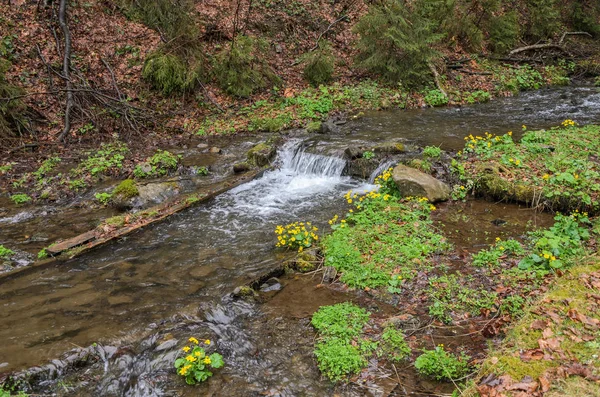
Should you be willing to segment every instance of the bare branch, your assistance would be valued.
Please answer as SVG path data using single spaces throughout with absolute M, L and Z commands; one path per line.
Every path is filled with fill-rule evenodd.
M 64 123 L 64 128 L 58 138 L 59 141 L 64 141 L 71 129 L 71 122 L 70 118 L 73 105 L 73 100 L 72 83 L 70 79 L 71 55 L 71 37 L 66 18 L 67 18 L 67 0 L 61 0 L 59 7 L 59 24 L 63 33 L 65 46 L 64 46 L 63 69 L 63 76 L 66 81 L 66 88 L 67 96 L 65 108 Z

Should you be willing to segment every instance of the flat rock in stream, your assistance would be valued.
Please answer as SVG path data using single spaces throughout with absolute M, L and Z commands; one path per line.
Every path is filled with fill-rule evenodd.
M 393 170 L 392 177 L 403 196 L 425 197 L 432 203 L 449 200 L 451 188 L 446 184 L 416 169 L 402 165 L 398 165 Z

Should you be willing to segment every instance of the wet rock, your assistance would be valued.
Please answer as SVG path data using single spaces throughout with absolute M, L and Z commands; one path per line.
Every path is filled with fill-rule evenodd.
M 170 350 L 171 349 L 177 345 L 179 341 L 176 339 L 170 339 L 160 344 L 155 350 L 158 351 Z
M 157 183 L 150 183 L 139 187 L 139 195 L 135 199 L 134 206 L 138 208 L 145 207 L 152 204 L 158 204 L 178 194 L 180 189 L 178 184 L 175 182 L 161 182 Z
M 204 150 L 202 149 L 207 149 L 209 146 L 210 145 L 203 143 L 201 143 L 196 146 L 199 149 Z
M 211 147 L 209 151 L 210 153 L 215 154 L 219 154 L 223 151 L 220 148 L 216 147 Z
M 482 163 L 476 167 L 475 172 L 479 179 L 477 184 L 479 192 L 489 196 L 526 203 L 531 203 L 535 198 L 535 192 L 534 187 L 522 184 L 517 181 L 514 182 L 507 180 L 506 176 L 511 175 L 510 171 L 505 167 L 499 164 L 491 163 Z
M 283 49 L 281 45 L 280 44 L 276 44 L 275 47 L 276 54 L 277 53 L 282 53 Z
M 260 288 L 261 292 L 267 292 L 278 291 L 282 289 L 282 286 L 280 282 L 276 277 L 272 277 L 262 284 Z
M 233 172 L 236 173 L 241 173 L 249 171 L 251 169 L 251 165 L 246 162 L 241 162 L 243 163 L 238 163 L 233 165 Z
M 253 164 L 260 167 L 268 165 L 275 155 L 276 151 L 274 146 L 266 142 L 258 144 L 248 151 L 247 155 L 248 163 Z
M 256 296 L 257 295 L 256 291 L 252 288 L 248 286 L 237 286 L 233 292 L 233 296 L 237 298 L 243 298 L 241 299 L 248 298 L 252 298 Z
M 363 155 L 364 149 L 356 146 L 351 146 L 347 148 L 346 148 L 344 152 L 344 155 L 350 160 L 361 158 Z
M 389 318 L 386 322 L 387 324 L 403 330 L 411 330 L 416 329 L 420 327 L 420 320 L 416 317 L 410 314 L 402 314 L 397 316 Z
M 392 177 L 399 189 L 401 194 L 405 196 L 426 197 L 432 203 L 449 200 L 451 188 L 446 184 L 416 169 L 408 167 L 404 165 L 398 165 L 393 169 Z
M 322 123 L 321 124 L 320 129 L 317 133 L 326 134 L 338 134 L 340 131 L 340 127 L 337 125 L 332 121 L 326 121 Z
M 376 170 L 379 165 L 379 161 L 375 159 L 358 158 L 348 163 L 346 171 L 348 175 L 366 179 Z
M 139 195 L 139 190 L 135 182 L 131 179 L 126 179 L 119 184 L 113 191 L 111 199 L 111 204 L 118 209 L 125 210 L 129 209 L 133 207 L 133 199 Z
M 323 269 L 323 282 L 327 283 L 331 283 L 336 280 L 335 279 L 337 275 L 337 270 L 332 266 L 325 266 Z
M 406 149 L 403 143 L 397 142 L 385 142 L 383 143 L 378 145 L 373 148 L 373 151 L 377 153 L 394 154 L 399 154 L 403 153 L 407 150 Z

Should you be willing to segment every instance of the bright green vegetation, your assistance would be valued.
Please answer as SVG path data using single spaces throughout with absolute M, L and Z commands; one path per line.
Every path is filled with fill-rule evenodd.
M 362 158 L 369 160 L 375 157 L 375 153 L 371 151 L 366 151 L 362 153 Z
M 323 84 L 327 84 L 331 82 L 333 77 L 335 62 L 335 60 L 330 43 L 322 39 L 315 50 L 304 55 L 302 60 L 305 64 L 303 75 L 306 80 L 315 87 Z
M 191 346 L 184 346 L 182 349 L 186 357 L 177 358 L 174 363 L 177 373 L 184 378 L 187 384 L 192 385 L 203 382 L 213 375 L 210 369 L 217 369 L 223 367 L 224 363 L 222 355 L 216 352 L 208 355 L 203 347 L 200 346 L 200 342 L 194 337 L 190 337 L 188 341 L 190 342 Z M 211 341 L 206 339 L 203 343 L 204 346 L 211 346 Z
M 14 194 L 16 195 L 12 195 L 10 198 L 15 204 L 19 205 L 24 204 L 31 201 L 32 199 L 31 197 L 26 194 Z
M 500 258 L 506 259 L 524 254 L 524 250 L 521 243 L 513 239 L 505 240 L 504 241 L 499 238 L 496 238 L 496 242 L 490 248 L 481 250 L 472 256 L 472 263 L 474 266 L 481 267 L 486 266 L 492 268 L 497 268 L 500 264 Z
M 7 248 L 2 245 L 0 245 L 0 259 L 7 259 L 14 254 L 14 251 L 11 250 Z
M 357 373 L 367 365 L 366 355 L 359 346 L 352 343 L 359 344 L 363 328 L 369 320 L 370 314 L 363 309 L 347 302 L 335 305 L 322 307 L 314 314 L 311 322 L 320 335 L 315 347 L 315 353 L 321 372 L 333 381 L 338 381 L 349 375 Z
M 423 375 L 439 380 L 454 380 L 463 378 L 471 372 L 471 367 L 469 364 L 470 357 L 463 353 L 456 355 L 445 351 L 443 345 L 439 345 L 433 350 L 424 350 L 422 355 L 417 358 L 414 365 L 418 372 Z
M 454 168 L 464 182 L 473 183 L 476 192 L 500 198 L 544 206 L 551 209 L 574 210 L 597 212 L 600 208 L 600 164 L 594 155 L 600 151 L 600 126 L 594 125 L 579 127 L 572 120 L 565 120 L 560 127 L 556 127 L 549 130 L 527 131 L 519 142 L 513 141 L 511 132 L 501 136 L 486 135 L 482 137 L 468 137 L 465 149 L 454 164 Z
M 102 175 L 118 174 L 118 173 L 123 166 L 123 161 L 129 150 L 126 144 L 117 141 L 115 142 L 101 145 L 100 149 L 89 153 L 87 158 L 85 159 L 75 168 L 70 172 L 74 176 L 85 176 L 94 177 Z
M 135 166 L 134 172 L 135 178 L 143 178 L 164 176 L 171 171 L 176 170 L 180 159 L 180 156 L 175 155 L 165 150 L 158 150 L 155 154 L 146 160 L 146 162 Z
M 477 91 L 472 92 L 465 95 L 464 100 L 465 102 L 469 104 L 482 103 L 490 101 L 491 97 L 491 95 L 489 92 L 481 90 L 477 90 Z
M 429 313 L 434 317 L 446 323 L 452 323 L 451 313 L 469 313 L 473 316 L 478 316 L 482 314 L 482 310 L 489 310 L 493 308 L 497 298 L 497 294 L 480 287 L 476 288 L 469 288 L 468 285 L 473 284 L 475 280 L 470 276 L 465 276 L 457 272 L 456 274 L 444 275 L 430 279 L 430 287 L 428 293 L 429 297 L 433 302 L 429 307 Z
M 415 277 L 419 270 L 430 269 L 433 265 L 432 256 L 449 249 L 450 245 L 441 234 L 437 233 L 429 216 L 434 207 L 424 199 L 411 198 L 400 200 L 396 197 L 386 193 L 373 192 L 361 197 L 350 192 L 346 197 L 348 203 L 354 204 L 354 209 L 339 224 L 336 217 L 330 222 L 335 230 L 325 238 L 322 245 L 325 256 L 325 265 L 333 266 L 342 273 L 341 281 L 354 288 L 375 288 L 386 287 L 389 292 L 395 293 L 400 292 L 403 283 Z
M 391 325 L 387 325 L 379 337 L 375 337 L 372 333 L 365 334 L 365 329 L 369 323 L 371 315 L 365 310 L 349 302 L 334 305 L 321 307 L 312 317 L 311 323 L 317 331 L 319 336 L 315 346 L 315 352 L 320 370 L 326 376 L 333 381 L 338 381 L 357 373 L 367 366 L 368 360 L 373 354 L 379 357 L 384 357 L 392 361 L 399 361 L 408 357 L 411 351 L 402 333 Z
M 31 174 L 39 181 L 41 180 L 48 174 L 62 161 L 60 157 L 51 157 L 51 158 L 44 160 L 40 167 L 35 171 Z
M 392 326 L 390 325 L 385 327 L 381 337 L 379 355 L 382 355 L 393 361 L 400 361 L 405 359 L 411 354 L 411 350 L 406 341 L 403 333 Z
M 439 159 L 441 156 L 442 152 L 441 148 L 434 146 L 427 146 L 423 148 L 423 152 L 422 154 L 425 159 Z
M 139 191 L 136 185 L 134 180 L 130 179 L 126 179 L 121 182 L 113 191 L 111 196 L 119 196 L 125 199 L 128 199 L 139 195 Z
M 448 102 L 448 98 L 442 91 L 438 90 L 431 90 L 425 93 L 424 100 L 426 104 L 432 107 L 436 107 L 446 105 Z
M 96 199 L 99 203 L 103 205 L 107 205 L 110 201 L 112 197 L 112 195 L 111 193 L 103 192 L 101 193 L 97 193 L 94 195 Z
M 201 64 L 193 66 L 180 57 L 170 53 L 164 53 L 160 51 L 156 51 L 149 56 L 146 60 L 142 72 L 142 77 L 150 83 L 152 87 L 162 92 L 163 95 L 169 95 L 176 92 L 182 93 L 192 91 L 196 86 L 201 76 L 202 70 Z

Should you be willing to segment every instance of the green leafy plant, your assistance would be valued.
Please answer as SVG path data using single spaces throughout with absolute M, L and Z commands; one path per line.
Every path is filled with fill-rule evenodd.
M 314 226 L 309 222 L 294 222 L 284 226 L 282 225 L 278 225 L 275 230 L 278 240 L 277 247 L 284 247 L 293 249 L 301 252 L 306 248 L 311 247 L 319 238 L 317 234 L 318 228 Z
M 134 176 L 138 178 L 156 177 L 165 175 L 170 171 L 177 169 L 178 164 L 181 157 L 173 154 L 165 150 L 158 150 L 154 155 L 147 159 L 145 163 L 139 164 L 134 168 Z
M 441 156 L 442 152 L 441 148 L 434 146 L 425 146 L 423 150 L 423 157 L 427 159 L 439 159 Z
M 176 359 L 174 365 L 177 370 L 178 375 L 183 376 L 187 384 L 192 385 L 204 382 L 213 375 L 210 369 L 217 369 L 223 367 L 224 363 L 222 355 L 216 352 L 208 355 L 203 347 L 200 347 L 199 341 L 193 337 L 189 337 L 190 346 L 186 346 L 181 349 L 187 356 Z M 202 343 L 207 346 L 211 346 L 211 340 L 206 340 Z
M 463 353 L 457 355 L 450 353 L 445 350 L 443 345 L 439 345 L 433 350 L 423 350 L 423 354 L 418 357 L 415 361 L 415 367 L 420 374 L 439 380 L 453 380 L 462 378 L 469 374 L 471 367 L 468 362 L 471 358 Z
M 403 333 L 392 326 L 389 325 L 385 327 L 381 337 L 380 348 L 380 355 L 384 355 L 393 361 L 400 361 L 410 356 L 411 350 L 406 341 Z
M 48 257 L 49 255 L 46 248 L 44 248 L 38 252 L 37 257 L 39 259 L 44 259 Z
M 347 376 L 358 372 L 367 365 L 366 356 L 376 348 L 376 344 L 360 339 L 363 328 L 368 322 L 370 315 L 367 311 L 348 302 L 322 307 L 312 316 L 311 323 L 319 333 L 320 340 L 315 347 L 315 353 L 321 372 L 334 382 L 343 379 Z
M 375 157 L 375 156 L 374 152 L 370 151 L 366 151 L 362 153 L 362 158 L 369 160 Z
M 101 145 L 99 150 L 89 153 L 89 156 L 79 164 L 76 168 L 72 170 L 72 175 L 84 175 L 97 176 L 103 174 L 108 174 L 115 173 L 122 168 L 125 156 L 129 151 L 125 143 L 117 142 Z
M 6 259 L 13 255 L 14 253 L 15 252 L 7 248 L 2 245 L 0 245 L 0 259 Z
M 518 241 L 511 239 L 503 241 L 499 238 L 496 238 L 496 242 L 488 249 L 481 250 L 472 256 L 472 264 L 475 266 L 481 267 L 485 266 L 493 268 L 500 266 L 500 258 L 509 259 L 512 255 L 512 257 L 524 254 L 524 250 L 522 246 Z
M 489 92 L 481 90 L 477 90 L 468 94 L 464 99 L 467 103 L 471 104 L 488 102 L 491 98 L 491 94 Z
M 19 205 L 24 204 L 31 201 L 32 199 L 31 197 L 26 194 L 14 194 L 16 195 L 12 195 L 10 198 L 15 204 Z
M 51 172 L 56 166 L 58 164 L 62 161 L 60 157 L 51 157 L 51 158 L 44 160 L 44 161 L 38 169 L 31 174 L 37 178 L 38 180 L 42 178 Z
M 435 89 L 437 90 L 430 90 L 426 92 L 424 99 L 425 103 L 430 106 L 434 107 L 446 105 L 448 102 L 448 98 L 446 94 L 445 95 L 442 91 Z
M 107 205 L 110 201 L 112 197 L 112 193 L 102 192 L 101 193 L 97 193 L 94 195 L 96 199 L 97 200 L 103 205 Z

